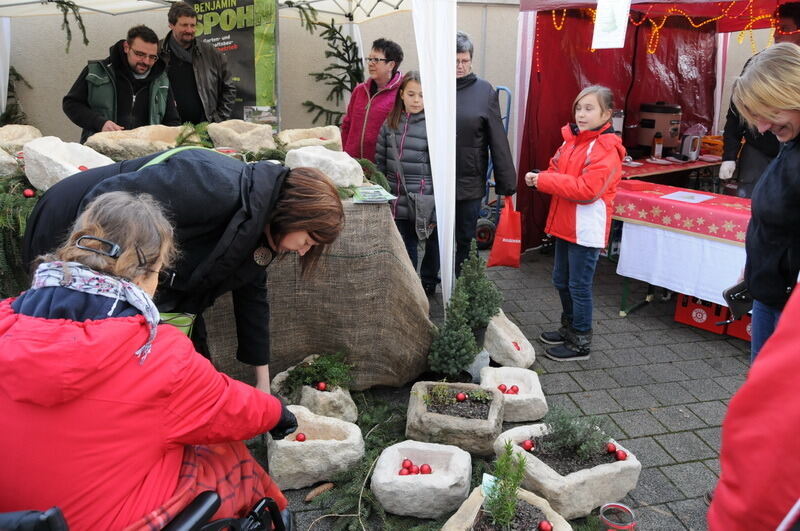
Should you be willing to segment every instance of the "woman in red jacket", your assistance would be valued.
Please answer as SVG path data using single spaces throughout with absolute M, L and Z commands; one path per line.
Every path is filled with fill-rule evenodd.
M 584 360 L 589 358 L 592 330 L 592 287 L 595 268 L 601 249 L 606 246 L 610 228 L 612 204 L 621 175 L 621 162 L 626 152 L 610 123 L 613 106 L 613 95 L 608 88 L 595 85 L 583 89 L 573 103 L 575 122 L 564 126 L 562 130 L 564 141 L 551 160 L 547 171 L 525 174 L 526 184 L 552 196 L 545 232 L 555 237 L 555 253 L 553 281 L 562 301 L 561 329 L 543 333 L 539 338 L 542 342 L 555 346 L 547 349 L 546 357 L 558 361 Z
M 31 289 L 0 304 L 0 450 L 4 458 L 0 473 L 0 512 L 60 506 L 71 529 L 159 529 L 202 491 L 217 490 L 223 502 L 215 518 L 243 516 L 262 496 L 273 497 L 282 511 L 288 502 L 241 441 L 272 429 L 273 437 L 283 437 L 296 428 L 296 419 L 276 398 L 217 372 L 207 359 L 196 353 L 189 338 L 170 325 L 159 325 L 159 314 L 152 299 L 161 269 L 169 266 L 175 255 L 172 228 L 151 196 L 112 191 L 97 197 L 78 218 L 67 241 L 37 267 Z

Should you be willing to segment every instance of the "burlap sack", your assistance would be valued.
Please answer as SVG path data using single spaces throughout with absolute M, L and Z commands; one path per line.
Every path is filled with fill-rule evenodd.
M 429 304 L 394 223 L 388 205 L 359 205 L 345 200 L 346 223 L 341 236 L 322 257 L 319 270 L 307 279 L 301 279 L 297 256 L 291 256 L 270 266 L 268 272 L 268 289 L 271 313 L 270 325 L 271 351 L 270 371 L 273 375 L 299 362 L 308 355 L 341 351 L 348 352 L 348 359 L 355 367 L 353 389 L 364 389 L 377 385 L 402 386 L 426 369 L 433 325 L 428 316 Z M 245 381 L 252 381 L 252 369 L 235 361 L 236 337 L 230 296 L 224 296 L 205 313 L 211 351 L 216 364 L 223 371 Z

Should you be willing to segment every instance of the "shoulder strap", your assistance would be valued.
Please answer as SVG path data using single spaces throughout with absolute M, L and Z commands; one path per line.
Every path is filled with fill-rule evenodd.
M 158 164 L 166 160 L 172 156 L 182 151 L 193 149 L 201 149 L 217 152 L 213 149 L 200 146 L 180 146 L 163 152 L 149 161 L 139 168 L 139 170 L 153 165 Z
M 396 137 L 395 132 L 389 131 L 392 153 L 395 160 L 395 165 L 396 175 L 402 186 L 406 196 L 408 196 L 408 192 L 404 178 L 404 174 L 403 172 L 402 165 L 397 148 Z

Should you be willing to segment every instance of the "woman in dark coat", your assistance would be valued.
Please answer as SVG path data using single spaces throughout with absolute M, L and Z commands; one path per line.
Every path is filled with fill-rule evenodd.
M 78 173 L 56 184 L 45 193 L 30 216 L 23 243 L 23 257 L 28 264 L 38 256 L 53 250 L 64 237 L 75 219 L 91 199 L 105 192 L 124 191 L 149 194 L 164 207 L 175 227 L 176 240 L 181 254 L 174 267 L 162 276 L 156 301 L 161 312 L 182 312 L 196 315 L 192 335 L 197 351 L 209 355 L 202 314 L 221 294 L 232 292 L 238 343 L 237 359 L 256 367 L 256 387 L 269 391 L 269 309 L 266 290 L 266 267 L 275 255 L 290 252 L 299 253 L 304 273 L 311 269 L 325 247 L 337 238 L 343 225 L 344 212 L 335 187 L 323 173 L 311 168 L 290 169 L 267 162 L 248 164 L 210 150 L 177 148 L 171 155 L 156 164 L 144 166 L 159 155 L 144 157 Z
M 771 131 L 781 143 L 779 154 L 766 169 L 754 188 L 752 198 L 752 213 L 745 241 L 747 255 L 744 276 L 746 284 L 754 299 L 752 320 L 751 363 L 774 330 L 779 317 L 797 282 L 800 267 L 800 120 L 800 47 L 790 43 L 779 43 L 754 56 L 746 70 L 734 81 L 732 100 L 749 125 L 760 133 Z

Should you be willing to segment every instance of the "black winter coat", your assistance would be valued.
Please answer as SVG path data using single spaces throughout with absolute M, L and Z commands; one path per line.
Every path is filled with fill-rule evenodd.
M 780 309 L 785 305 L 797 281 L 800 270 L 800 169 L 800 144 L 797 138 L 782 145 L 780 152 L 767 168 L 755 186 L 752 197 L 752 213 L 745 240 L 747 256 L 745 270 L 745 281 L 754 298 L 764 304 Z
M 265 269 L 253 261 L 253 250 L 267 242 L 262 232 L 268 222 L 288 170 L 282 166 L 266 162 L 245 164 L 230 157 L 206 150 L 189 150 L 177 153 L 164 162 L 136 171 L 158 154 L 80 172 L 57 183 L 42 196 L 29 218 L 23 242 L 23 259 L 28 263 L 37 256 L 53 250 L 65 239 L 72 223 L 88 202 L 102 193 L 118 190 L 150 194 L 164 207 L 175 228 L 176 242 L 181 255 L 171 271 L 174 275 L 157 288 L 156 303 L 162 312 L 184 312 L 200 314 L 222 294 L 232 291 L 239 349 L 236 358 L 254 365 L 263 365 L 269 362 L 268 306 Z
M 404 113 L 396 129 L 389 128 L 388 121 L 382 125 L 378 138 L 376 148 L 376 164 L 379 170 L 385 174 L 390 185 L 392 193 L 398 197 L 392 209 L 395 219 L 409 219 L 408 204 L 406 194 L 397 175 L 397 159 L 399 155 L 405 183 L 409 193 L 422 193 L 426 195 L 434 195 L 424 111 L 413 115 Z M 390 136 L 394 134 L 397 154 L 395 154 Z
M 513 195 L 516 190 L 516 173 L 506 134 L 501 119 L 497 94 L 491 84 L 472 73 L 456 80 L 457 94 L 456 119 L 456 196 L 457 200 L 479 199 L 484 196 L 490 149 L 493 163 L 497 195 Z

